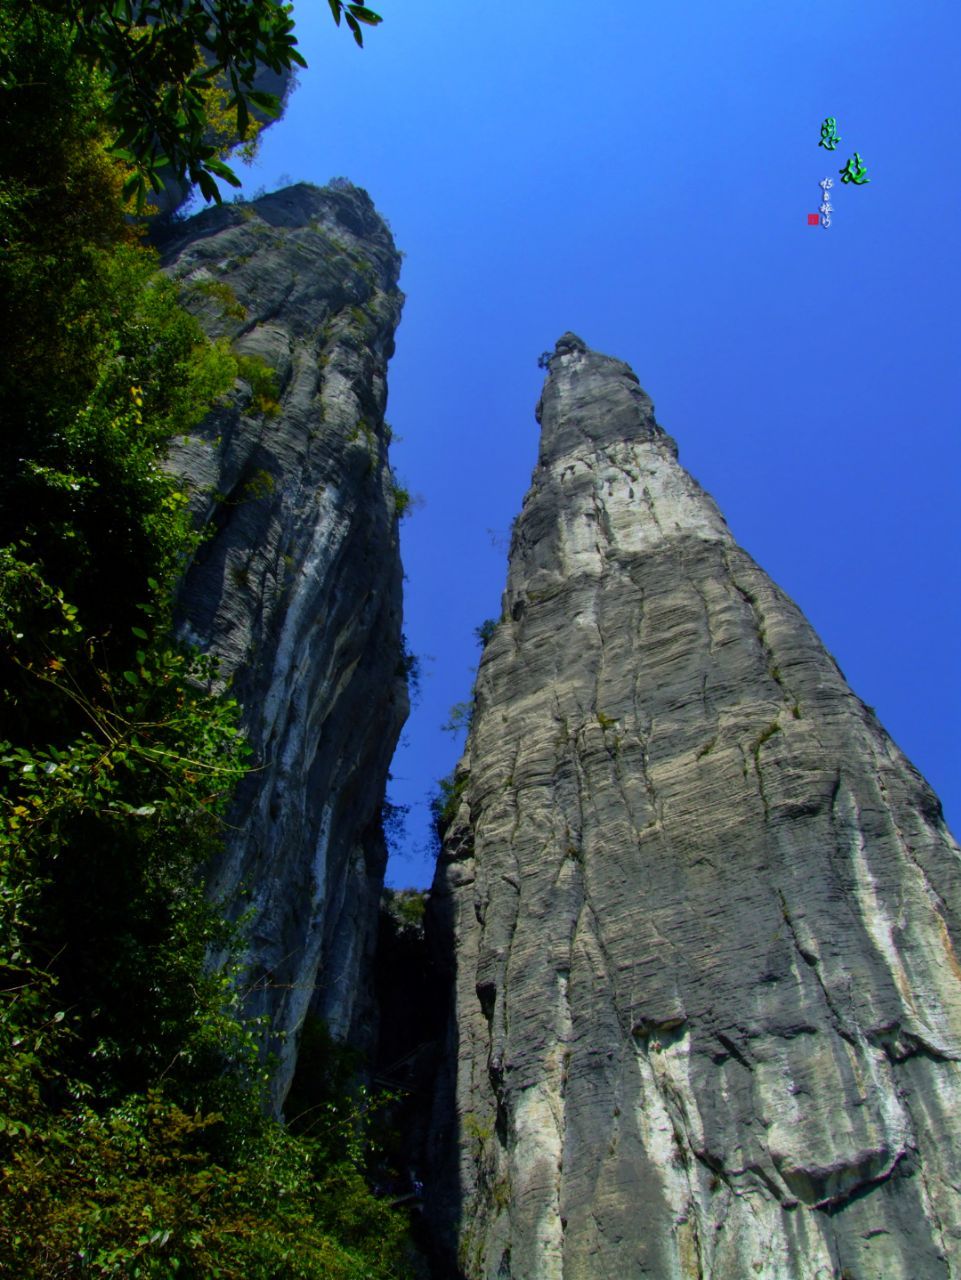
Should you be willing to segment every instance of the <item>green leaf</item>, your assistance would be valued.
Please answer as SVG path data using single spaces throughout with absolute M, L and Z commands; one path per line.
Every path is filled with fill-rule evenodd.
M 132 634 L 136 637 L 142 640 L 148 640 L 148 633 L 140 627 L 133 626 L 131 629 Z
M 355 41 L 359 47 L 363 48 L 363 36 L 358 22 L 350 12 L 346 10 L 345 17 L 348 26 L 353 34 Z
M 336 24 L 340 26 L 342 7 L 341 0 L 328 0 L 329 5 Z
M 235 187 L 241 187 L 241 181 L 236 175 L 232 169 L 223 162 L 213 157 L 205 162 L 205 168 Z
M 212 201 L 218 204 L 222 203 L 222 198 L 215 182 L 211 176 L 203 170 L 196 171 L 196 180 L 202 194 L 207 201 Z
M 138 685 L 139 681 L 138 676 L 132 671 L 126 669 L 123 673 L 123 678 L 130 684 L 134 686 Z
M 142 173 L 137 172 L 129 176 L 123 184 L 122 193 L 124 200 L 128 199 L 136 193 L 136 207 L 138 213 L 142 212 L 146 202 L 146 182 Z
M 241 139 L 245 139 L 250 125 L 249 113 L 246 100 L 238 90 L 235 96 L 235 101 L 237 116 L 237 128 Z
M 281 109 L 281 101 L 277 95 L 257 90 L 250 90 L 247 95 L 250 102 L 254 105 L 264 114 L 271 118 L 279 116 Z
M 349 12 L 360 22 L 373 26 L 380 24 L 383 20 L 379 14 L 362 5 L 352 3 L 348 5 Z

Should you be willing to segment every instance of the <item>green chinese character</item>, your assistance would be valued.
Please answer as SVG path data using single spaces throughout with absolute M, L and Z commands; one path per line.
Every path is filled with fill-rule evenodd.
M 837 122 L 835 117 L 827 117 L 823 122 L 821 126 L 821 139 L 818 145 L 833 151 L 841 139 L 836 132 Z
M 849 159 L 844 168 L 839 171 L 843 183 L 854 182 L 857 186 L 871 181 L 866 176 L 866 170 L 861 161 L 859 153 L 855 152 L 853 159 Z

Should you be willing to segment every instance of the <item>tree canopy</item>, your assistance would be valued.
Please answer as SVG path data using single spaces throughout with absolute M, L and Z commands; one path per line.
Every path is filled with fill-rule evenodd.
M 260 67 L 281 74 L 307 64 L 298 50 L 290 6 L 271 0 L 15 0 L 14 9 L 21 12 L 42 10 L 69 23 L 75 55 L 107 73 L 107 120 L 112 131 L 111 154 L 131 166 L 124 193 L 136 197 L 139 210 L 144 208 L 148 188 L 163 190 L 164 174 L 198 185 L 206 200 L 221 201 L 215 177 L 239 187 L 239 180 L 222 158 L 209 128 L 208 105 L 211 86 L 225 82 L 230 94 L 229 108 L 236 112 L 237 137 L 246 139 L 254 110 L 269 118 L 280 113 L 279 97 L 254 87 Z M 343 19 L 359 47 L 363 45 L 363 26 L 376 26 L 382 18 L 367 6 L 343 0 L 327 0 L 338 26 Z
M 163 466 L 169 437 L 191 431 L 223 398 L 244 394 L 245 412 L 270 415 L 271 380 L 249 399 L 235 384 L 241 360 L 226 343 L 210 343 L 140 239 L 122 189 L 132 164 L 116 158 L 118 72 L 93 56 L 79 57 L 83 18 L 129 26 L 130 7 L 0 0 L 0 417 L 5 447 L 0 453 L 0 1274 L 45 1279 L 141 1276 L 155 1280 L 396 1280 L 406 1274 L 405 1220 L 367 1188 L 373 1157 L 366 1135 L 372 1100 L 337 1067 L 336 1046 L 312 1057 L 323 1090 L 303 1081 L 296 1102 L 306 1119 L 285 1127 L 263 1114 L 270 1068 L 263 1027 L 244 1018 L 241 933 L 204 891 L 209 863 L 223 846 L 227 808 L 249 757 L 235 702 L 214 692 L 215 663 L 174 641 L 170 619 L 178 578 L 203 537 L 189 517 L 185 487 Z M 189 174 L 190 131 L 178 135 Z M 146 68 L 157 84 L 174 71 Z M 174 12 L 172 1 L 139 9 Z

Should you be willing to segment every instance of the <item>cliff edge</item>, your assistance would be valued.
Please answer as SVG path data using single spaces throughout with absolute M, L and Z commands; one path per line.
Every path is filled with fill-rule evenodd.
M 320 189 L 303 183 L 247 204 L 223 205 L 172 227 L 162 247 L 164 267 L 212 337 L 227 340 L 241 360 L 241 377 L 231 401 L 208 419 L 197 434 L 174 444 L 168 464 L 185 479 L 195 517 L 207 536 L 184 578 L 179 600 L 180 634 L 220 659 L 219 679 L 239 700 L 255 758 L 230 814 L 226 850 L 213 874 L 210 892 L 246 919 L 250 967 L 247 1009 L 270 1018 L 280 1056 L 273 1097 L 279 1110 L 294 1070 L 298 1032 L 308 1011 L 324 1019 L 334 1036 L 370 1046 L 373 1020 L 371 964 L 386 857 L 380 822 L 388 766 L 408 708 L 403 642 L 396 486 L 387 458 L 386 369 L 403 300 L 397 285 L 400 261 L 389 232 L 365 192 L 346 184 Z

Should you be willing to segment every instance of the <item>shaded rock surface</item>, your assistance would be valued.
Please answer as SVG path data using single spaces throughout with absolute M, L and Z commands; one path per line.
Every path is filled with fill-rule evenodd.
M 631 369 L 565 334 L 556 347 L 537 412 L 543 429 L 538 463 L 513 536 L 502 619 L 485 651 L 477 678 L 472 729 L 457 775 L 464 794 L 447 834 L 432 895 L 433 926 L 455 967 L 447 1071 L 435 1111 L 431 1212 L 469 1280 L 593 1280 L 650 1277 L 654 1280 L 945 1280 L 961 1276 L 961 860 L 931 790 L 849 686 L 799 610 L 734 542 L 713 501 L 684 470 Z
M 296 1035 L 308 1010 L 324 1019 L 334 1036 L 372 1045 L 372 958 L 386 855 L 379 821 L 388 766 L 408 708 L 401 630 L 401 580 L 394 483 L 387 458 L 386 369 L 403 300 L 397 286 L 399 258 L 388 231 L 364 191 L 344 185 L 334 189 L 297 185 L 254 202 L 211 209 L 174 228 L 163 246 L 163 263 L 210 334 L 230 341 L 237 354 L 252 358 L 230 402 L 210 417 L 195 436 L 174 443 L 168 464 L 185 479 L 196 518 L 209 534 L 185 577 L 178 607 L 182 635 L 220 658 L 220 680 L 232 683 L 254 751 L 254 764 L 230 814 L 226 852 L 213 874 L 211 891 L 249 919 L 251 1013 L 268 1015 L 275 1031 L 285 1033 L 274 1103 L 280 1107 L 294 1066 Z
M 420 1255 L 422 1274 L 445 1280 L 451 1278 L 442 1253 L 438 1254 L 435 1237 L 423 1215 L 423 1188 L 430 1160 L 431 1104 L 444 1041 L 446 1002 L 446 984 L 425 938 L 424 910 L 428 894 L 421 890 L 384 890 L 375 970 L 379 1017 L 378 1050 L 375 1058 L 374 1083 L 392 1095 L 384 1127 L 391 1140 L 382 1142 L 382 1170 L 376 1180 L 395 1203 L 409 1207 L 411 1234 Z

